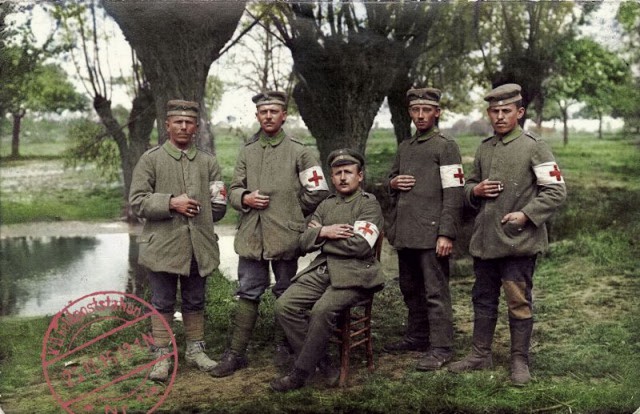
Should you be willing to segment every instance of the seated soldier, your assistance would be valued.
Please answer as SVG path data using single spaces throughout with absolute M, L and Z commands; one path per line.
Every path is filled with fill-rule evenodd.
M 300 247 L 303 252 L 310 252 L 320 248 L 321 252 L 311 264 L 292 279 L 292 284 L 277 301 L 275 308 L 277 318 L 284 330 L 295 354 L 294 367 L 289 374 L 273 380 L 270 385 L 273 390 L 283 392 L 301 388 L 317 367 L 326 374 L 331 372 L 331 366 L 326 355 L 326 349 L 339 312 L 364 299 L 383 285 L 383 276 L 379 262 L 375 256 L 375 244 L 384 222 L 380 206 L 374 196 L 361 190 L 360 186 L 363 179 L 364 158 L 358 152 L 348 149 L 332 151 L 327 160 L 331 168 L 331 179 L 336 191 L 319 205 L 312 217 L 307 229 L 300 237 Z

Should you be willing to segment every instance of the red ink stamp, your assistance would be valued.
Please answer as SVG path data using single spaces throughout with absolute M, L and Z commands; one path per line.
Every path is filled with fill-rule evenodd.
M 163 403 L 173 387 L 178 367 L 178 354 L 175 339 L 168 323 L 161 318 L 171 336 L 171 353 L 156 358 L 148 349 L 154 345 L 148 322 L 153 314 L 160 315 L 150 304 L 134 295 L 113 291 L 106 291 L 89 294 L 71 302 L 54 316 L 44 337 L 41 358 L 45 379 L 53 396 L 61 407 L 68 413 L 91 413 L 98 412 L 111 413 L 144 412 L 151 413 Z M 173 370 L 168 384 L 158 384 L 147 378 L 155 363 L 168 358 L 173 359 Z

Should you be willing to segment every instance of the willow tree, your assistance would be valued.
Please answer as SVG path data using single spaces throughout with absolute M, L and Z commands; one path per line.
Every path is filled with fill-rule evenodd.
M 364 153 L 369 132 L 378 111 L 396 74 L 396 66 L 401 54 L 399 47 L 389 35 L 393 25 L 393 8 L 387 3 L 323 2 L 319 1 L 302 3 L 277 3 L 271 17 L 285 45 L 290 49 L 294 63 L 294 71 L 298 80 L 292 92 L 299 112 L 316 141 L 323 164 L 331 150 L 341 147 L 354 148 Z
M 583 11 L 588 12 L 588 8 L 568 2 L 478 2 L 467 4 L 474 12 L 473 26 L 476 48 L 481 58 L 480 70 L 478 80 L 488 86 L 494 87 L 507 83 L 519 83 L 523 89 L 523 101 L 525 109 L 533 102 L 536 106 L 536 113 L 541 113 L 544 105 L 543 83 L 551 74 L 557 62 L 560 48 L 576 36 L 578 26 L 583 20 Z
M 213 141 L 208 125 L 209 119 L 203 98 L 208 72 L 211 65 L 219 56 L 219 52 L 232 36 L 246 6 L 244 1 L 230 2 L 204 1 L 188 2 L 173 0 L 150 2 L 103 0 L 103 6 L 119 25 L 127 40 L 136 52 L 155 98 L 156 114 L 160 143 L 167 139 L 163 126 L 165 121 L 165 105 L 167 100 L 177 98 L 192 100 L 200 103 L 202 107 L 201 127 L 198 140 L 201 147 L 212 149 Z

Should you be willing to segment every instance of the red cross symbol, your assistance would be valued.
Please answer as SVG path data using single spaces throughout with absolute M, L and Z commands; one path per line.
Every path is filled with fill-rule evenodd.
M 557 165 L 554 165 L 554 170 L 549 172 L 549 176 L 556 177 L 557 182 L 562 180 L 561 171 L 559 170 Z
M 457 168 L 458 172 L 452 176 L 454 176 L 454 178 L 458 178 L 460 182 L 460 184 L 462 184 L 464 183 L 463 178 L 464 178 L 464 174 L 461 168 Z
M 317 171 L 314 170 L 313 173 L 313 177 L 308 179 L 308 182 L 314 182 L 316 187 L 319 186 L 319 182 L 324 179 L 324 177 L 320 175 L 318 175 Z
M 373 230 L 370 228 L 372 224 L 367 222 L 366 226 L 360 227 L 357 229 L 363 231 L 363 233 L 374 234 Z

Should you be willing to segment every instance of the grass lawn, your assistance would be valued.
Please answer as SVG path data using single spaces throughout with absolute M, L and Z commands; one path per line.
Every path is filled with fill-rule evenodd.
M 353 358 L 349 388 L 329 389 L 318 383 L 284 395 L 269 392 L 268 382 L 277 374 L 270 361 L 273 348 L 273 297 L 267 294 L 261 305 L 261 314 L 249 352 L 250 367 L 229 378 L 217 379 L 181 365 L 174 388 L 159 411 L 175 413 L 357 413 L 364 412 L 387 413 L 633 413 L 640 405 L 640 314 L 637 309 L 640 295 L 640 195 L 640 140 L 610 136 L 600 141 L 590 134 L 573 134 L 567 147 L 563 147 L 560 135 L 548 137 L 568 186 L 568 201 L 550 223 L 552 246 L 540 259 L 534 280 L 535 323 L 532 344 L 532 383 L 520 389 L 509 385 L 509 335 L 504 302 L 494 341 L 494 369 L 460 375 L 416 372 L 414 366 L 421 354 L 390 355 L 380 352 L 383 345 L 402 336 L 406 315 L 395 274 L 389 273 L 387 287 L 373 300 L 376 371 L 370 375 L 359 355 Z M 0 406 L 7 413 L 62 413 L 52 399 L 40 368 L 41 341 L 50 318 L 18 319 L 0 319 Z M 54 199 L 69 200 L 76 196 L 81 219 L 112 219 L 117 217 L 118 186 L 102 183 L 94 169 L 62 173 L 56 185 L 50 184 L 43 212 L 19 217 L 17 211 L 36 203 L 19 188 L 2 185 L 2 215 L 16 222 L 33 220 L 51 210 L 63 220 L 73 213 L 64 204 L 54 205 Z M 206 339 L 209 353 L 217 358 L 224 349 L 231 326 L 234 284 L 218 273 L 209 280 Z M 470 351 L 472 313 L 470 297 L 473 276 L 464 251 L 458 251 L 457 271 L 451 282 L 454 306 L 456 359 Z M 375 191 L 395 156 L 395 142 L 389 131 L 373 131 L 367 148 L 368 186 Z M 231 132 L 218 131 L 217 150 L 227 182 L 231 177 L 234 159 L 243 140 Z M 459 142 L 467 171 L 480 138 L 460 136 Z M 114 202 L 113 210 L 104 209 L 102 218 L 91 212 L 88 193 L 92 192 L 102 205 Z M 62 183 L 82 174 L 95 175 L 91 185 L 75 183 L 75 194 Z M 11 168 L 25 161 L 2 162 L 3 183 L 10 175 Z M 179 344 L 184 342 L 181 324 L 174 325 Z M 391 254 L 382 260 L 395 260 Z M 7 195 L 16 206 L 7 203 Z M 133 406 L 126 412 L 137 412 Z

